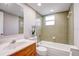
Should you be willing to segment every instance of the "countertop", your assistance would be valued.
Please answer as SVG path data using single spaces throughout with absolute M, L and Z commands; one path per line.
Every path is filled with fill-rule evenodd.
M 0 56 L 8 56 L 20 50 L 29 46 L 34 43 L 36 43 L 36 41 L 32 40 L 25 40 L 27 41 L 18 42 L 9 44 L 8 46 L 4 46 L 6 47 L 1 50 L 0 51 Z

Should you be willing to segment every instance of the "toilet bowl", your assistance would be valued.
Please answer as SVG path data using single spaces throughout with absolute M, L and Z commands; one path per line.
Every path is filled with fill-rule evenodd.
M 37 54 L 41 56 L 47 56 L 47 48 L 42 46 L 39 46 L 35 49 L 37 50 Z

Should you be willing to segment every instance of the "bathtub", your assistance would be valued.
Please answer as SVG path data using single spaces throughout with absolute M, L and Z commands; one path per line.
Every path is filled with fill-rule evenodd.
M 38 44 L 38 46 L 43 46 L 47 48 L 48 49 L 47 54 L 49 56 L 68 56 L 72 55 L 72 53 L 70 49 L 73 48 L 77 48 L 75 46 L 71 45 L 64 44 L 52 42 L 44 41 L 40 41 Z

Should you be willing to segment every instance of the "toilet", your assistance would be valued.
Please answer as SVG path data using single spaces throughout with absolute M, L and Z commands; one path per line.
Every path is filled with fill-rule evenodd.
M 47 48 L 42 46 L 38 46 L 36 49 L 37 53 L 37 55 L 42 56 L 47 56 Z

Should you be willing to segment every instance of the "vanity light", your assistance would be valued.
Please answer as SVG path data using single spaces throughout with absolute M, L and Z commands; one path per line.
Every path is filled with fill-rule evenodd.
M 36 5 L 40 6 L 43 4 L 39 3 Z

